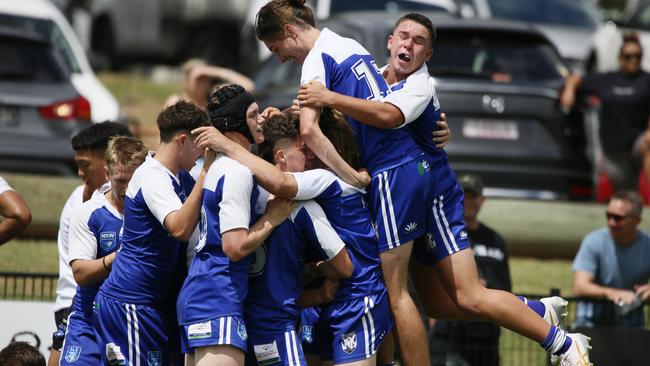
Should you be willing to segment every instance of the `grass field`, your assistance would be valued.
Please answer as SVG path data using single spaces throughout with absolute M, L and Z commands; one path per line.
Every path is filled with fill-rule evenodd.
M 550 288 L 559 288 L 563 294 L 569 294 L 571 290 L 572 273 L 570 267 L 570 261 L 562 260 L 542 260 L 531 258 L 513 257 L 510 262 L 513 290 L 518 293 L 547 294 Z M 25 272 L 58 273 L 58 258 L 56 241 L 14 240 L 0 247 L 0 272 Z

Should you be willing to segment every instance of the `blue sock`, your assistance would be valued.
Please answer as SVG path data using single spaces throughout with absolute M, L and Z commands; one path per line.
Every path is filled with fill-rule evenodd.
M 534 311 L 541 317 L 543 317 L 545 312 L 545 306 L 541 301 L 535 300 L 529 300 L 526 298 L 522 296 L 517 296 L 518 298 Z
M 562 330 L 552 325 L 550 330 L 544 341 L 539 345 L 547 351 L 555 355 L 559 355 L 564 353 L 568 350 L 572 343 L 572 339 Z

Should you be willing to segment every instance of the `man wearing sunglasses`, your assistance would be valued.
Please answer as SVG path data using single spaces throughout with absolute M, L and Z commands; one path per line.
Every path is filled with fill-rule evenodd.
M 619 52 L 619 70 L 613 72 L 592 74 L 581 76 L 574 75 L 567 78 L 560 100 L 561 108 L 571 108 L 575 104 L 576 94 L 595 95 L 600 99 L 602 116 L 599 131 L 600 142 L 604 153 L 604 168 L 612 183 L 614 191 L 625 189 L 636 190 L 641 167 L 645 168 L 646 174 L 650 174 L 650 132 L 648 132 L 648 122 L 650 115 L 650 74 L 641 70 L 642 47 L 637 34 L 628 34 L 623 37 L 623 42 Z
M 637 229 L 641 221 L 642 201 L 638 193 L 631 191 L 620 191 L 613 196 L 609 203 L 606 213 L 607 227 L 595 230 L 585 237 L 573 263 L 574 278 L 573 289 L 575 295 L 601 300 L 592 302 L 579 302 L 576 317 L 576 325 L 581 326 L 603 325 L 608 326 L 644 327 L 643 304 L 650 303 L 650 286 L 648 282 L 650 275 L 650 235 Z

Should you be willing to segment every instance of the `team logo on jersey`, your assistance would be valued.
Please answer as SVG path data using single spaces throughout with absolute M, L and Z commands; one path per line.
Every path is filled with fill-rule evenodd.
M 418 225 L 418 223 L 416 222 L 411 222 L 405 226 L 404 231 L 408 234 L 412 232 L 417 229 Z
M 357 339 L 356 334 L 355 332 L 351 332 L 342 335 L 341 342 L 342 350 L 346 353 L 350 354 L 355 351 L 355 350 L 357 346 Z
M 66 348 L 65 359 L 68 363 L 72 363 L 78 360 L 81 352 L 82 348 L 81 346 L 69 346 Z
M 267 263 L 268 251 L 266 244 L 265 243 L 258 247 L 254 253 L 255 256 L 250 268 L 249 275 L 251 277 L 255 277 L 263 274 Z
M 313 326 L 309 325 L 303 325 L 302 328 L 302 337 L 304 341 L 310 344 L 312 343 L 314 339 L 313 330 Z
M 468 235 L 466 231 L 464 230 L 462 230 L 459 234 L 460 238 L 463 240 L 467 239 Z
M 430 251 L 434 251 L 436 247 L 436 244 L 431 233 L 427 233 L 426 237 L 426 241 L 427 247 Z
M 425 160 L 421 160 L 423 161 L 418 162 L 418 171 L 419 175 L 422 175 L 430 170 L 430 167 L 427 161 Z
M 126 365 L 126 359 L 121 351 L 120 347 L 113 343 L 107 343 L 105 349 L 105 355 L 110 365 Z
M 237 333 L 242 340 L 247 340 L 247 331 L 244 323 L 240 321 L 238 321 L 237 324 Z
M 113 231 L 109 231 L 111 232 L 100 232 L 100 246 L 103 250 L 107 251 L 112 249 L 115 247 L 117 240 L 117 233 Z
M 147 355 L 147 362 L 148 366 L 161 366 L 162 364 L 162 355 L 161 351 L 149 351 Z

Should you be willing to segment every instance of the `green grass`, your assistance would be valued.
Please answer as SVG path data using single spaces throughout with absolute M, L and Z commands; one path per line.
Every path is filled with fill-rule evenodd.
M 56 241 L 48 240 L 13 240 L 0 247 L 0 272 L 28 272 L 51 273 L 58 273 L 58 254 Z

